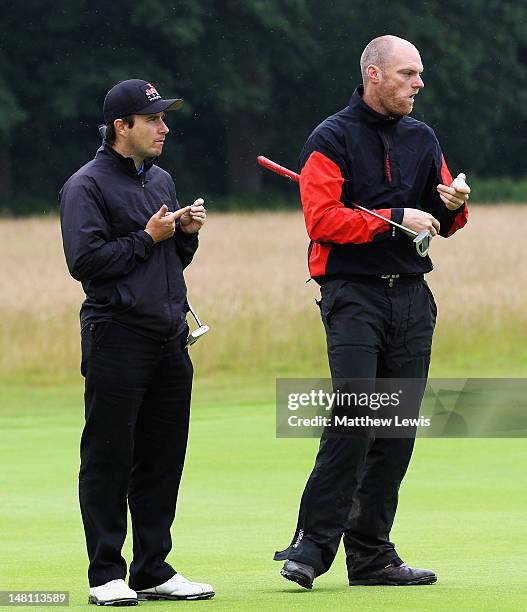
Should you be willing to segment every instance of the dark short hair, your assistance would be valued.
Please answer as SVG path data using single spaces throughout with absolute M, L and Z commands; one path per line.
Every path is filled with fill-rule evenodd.
M 110 144 L 114 144 L 116 140 L 116 133 L 115 129 L 114 122 L 109 122 L 107 126 L 105 137 L 106 141 Z M 133 114 L 122 118 L 123 122 L 131 129 L 134 125 L 134 119 Z

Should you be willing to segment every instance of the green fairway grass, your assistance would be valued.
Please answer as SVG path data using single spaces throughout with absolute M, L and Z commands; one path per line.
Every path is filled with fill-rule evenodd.
M 295 526 L 298 502 L 316 450 L 317 440 L 276 439 L 274 431 L 274 377 L 255 380 L 223 379 L 200 380 L 198 376 L 194 397 L 190 444 L 173 533 L 174 547 L 169 561 L 188 578 L 212 583 L 217 593 L 215 600 L 200 602 L 144 602 L 139 605 L 146 610 L 185 608 L 224 611 L 267 610 L 416 610 L 527 610 L 527 557 L 526 526 L 527 508 L 527 444 L 523 439 L 418 440 L 410 469 L 401 491 L 400 507 L 393 532 L 401 556 L 410 564 L 433 568 L 440 578 L 436 585 L 416 587 L 348 587 L 342 550 L 329 573 L 316 580 L 313 591 L 308 592 L 279 577 L 280 564 L 272 561 L 273 552 L 288 545 Z M 74 381 L 43 385 L 4 382 L 0 386 L 0 459 L 2 467 L 0 515 L 1 535 L 0 590 L 69 590 L 71 609 L 87 609 L 86 553 L 77 499 L 78 446 L 83 417 L 81 381 Z M 125 555 L 130 562 L 130 541 L 126 541 Z

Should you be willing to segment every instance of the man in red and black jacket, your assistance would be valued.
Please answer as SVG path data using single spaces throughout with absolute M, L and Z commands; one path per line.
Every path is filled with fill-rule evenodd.
M 390 35 L 371 40 L 361 56 L 361 68 L 364 86 L 356 89 L 348 106 L 322 122 L 310 136 L 301 154 L 300 191 L 309 238 L 309 274 L 321 285 L 321 313 L 326 332 L 330 367 L 334 386 L 344 381 L 353 389 L 353 380 L 371 381 L 371 390 L 377 389 L 375 379 L 418 379 L 418 390 L 404 408 L 417 417 L 427 378 L 437 309 L 423 275 L 433 269 L 430 257 L 420 257 L 408 236 L 385 221 L 353 207 L 355 202 L 417 232 L 425 229 L 447 238 L 466 224 L 469 187 L 456 189 L 433 130 L 407 115 L 412 111 L 415 95 L 423 88 L 421 59 L 418 50 L 409 42 Z M 325 428 L 314 468 L 302 497 L 296 532 L 288 549 L 275 554 L 275 560 L 286 560 L 281 575 L 310 589 L 314 578 L 329 570 L 343 537 L 350 585 L 393 584 L 430 584 L 438 580 L 433 571 L 411 568 L 402 561 L 389 537 L 397 506 L 398 492 L 413 450 L 414 436 L 388 438 L 367 429 L 354 436 L 336 435 Z

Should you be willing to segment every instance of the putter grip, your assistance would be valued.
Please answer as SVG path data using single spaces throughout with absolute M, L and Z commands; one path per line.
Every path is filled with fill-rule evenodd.
M 278 174 L 295 182 L 299 182 L 299 175 L 295 172 L 284 167 L 261 155 L 257 157 L 257 161 L 259 165 Z

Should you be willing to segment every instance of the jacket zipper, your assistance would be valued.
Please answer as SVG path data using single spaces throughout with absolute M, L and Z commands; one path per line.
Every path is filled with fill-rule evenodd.
M 390 145 L 387 137 L 383 134 L 381 134 L 381 138 L 384 144 L 385 148 L 385 158 L 384 160 L 385 172 L 388 182 L 391 183 L 392 181 L 391 159 L 390 156 Z
M 390 159 L 390 148 L 389 143 L 387 146 L 385 162 L 386 168 L 386 172 L 388 180 L 388 182 L 392 182 L 391 164 Z
M 175 319 L 173 315 L 171 304 L 171 287 L 169 273 L 169 267 L 166 254 L 166 250 L 163 254 L 165 260 L 167 287 L 168 313 L 170 321 L 169 329 L 170 331 L 174 329 Z M 145 177 L 145 172 L 141 172 L 140 179 L 141 186 L 144 190 L 146 182 Z M 144 195 L 146 201 L 146 192 Z

